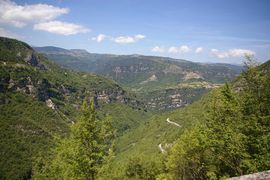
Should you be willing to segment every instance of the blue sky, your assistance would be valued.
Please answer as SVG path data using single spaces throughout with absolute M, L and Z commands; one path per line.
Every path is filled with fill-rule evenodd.
M 201 62 L 232 63 L 238 64 L 242 62 L 245 54 L 254 55 L 257 60 L 264 61 L 270 59 L 270 0 L 164 0 L 43 0 L 0 0 L 0 35 L 18 38 L 35 46 L 45 46 L 49 45 L 61 47 L 69 49 L 76 48 L 85 49 L 90 52 L 99 53 L 128 54 L 141 54 L 148 55 L 165 56 L 184 59 Z

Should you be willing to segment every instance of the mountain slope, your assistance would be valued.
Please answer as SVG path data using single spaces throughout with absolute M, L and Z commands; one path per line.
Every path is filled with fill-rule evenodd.
M 144 110 L 143 104 L 138 101 L 113 81 L 94 74 L 81 73 L 61 68 L 33 50 L 29 45 L 17 40 L 0 37 L 0 135 L 1 139 L 0 146 L 0 152 L 2 155 L 0 159 L 0 179 L 28 179 L 31 175 L 32 162 L 35 157 L 46 152 L 54 143 L 53 136 L 66 136 L 69 132 L 69 126 L 75 121 L 79 111 L 78 110 L 87 93 L 94 99 L 95 104 L 98 109 L 98 117 L 101 118 L 109 114 L 112 118 L 113 124 L 119 135 L 132 128 L 136 127 L 149 116 Z M 125 117 L 125 113 L 131 113 L 136 110 L 136 116 L 132 118 Z M 118 109 L 119 113 L 115 114 L 115 109 Z
M 44 54 L 55 62 L 67 68 L 87 72 L 93 72 L 112 79 L 121 84 L 126 88 L 136 93 L 138 97 L 145 101 L 148 108 L 155 110 L 161 110 L 173 108 L 182 107 L 198 99 L 202 94 L 219 85 L 236 77 L 241 70 L 241 67 L 232 65 L 216 64 L 205 64 L 195 63 L 184 60 L 179 60 L 162 57 L 135 55 L 119 55 L 97 54 L 89 53 L 84 50 L 69 50 L 53 47 L 35 47 L 36 50 Z
M 116 140 L 116 156 L 112 163 L 111 168 L 112 177 L 115 179 L 124 179 L 126 175 L 127 168 L 132 161 L 139 159 L 139 163 L 143 165 L 151 164 L 148 169 L 158 173 L 159 169 L 163 169 L 164 168 L 162 164 L 164 159 L 171 148 L 175 143 L 179 136 L 188 129 L 192 128 L 196 124 L 200 123 L 204 120 L 202 118 L 206 110 L 205 108 L 205 104 L 208 100 L 208 96 L 204 96 L 201 100 L 194 103 L 186 107 L 168 111 L 158 114 L 153 115 L 147 120 L 141 124 L 137 127 L 132 129 L 121 136 Z
M 195 149 L 199 147 L 204 148 L 208 141 L 218 142 L 225 147 L 219 149 L 230 148 L 236 144 L 226 145 L 227 141 L 234 142 L 238 140 L 234 134 L 237 128 L 241 128 L 246 137 L 241 143 L 245 142 L 250 144 L 250 148 L 246 149 L 238 149 L 246 159 L 242 161 L 236 161 L 244 163 L 252 161 L 253 163 L 247 164 L 252 172 L 256 172 L 257 166 L 260 171 L 269 169 L 269 149 L 267 144 L 268 140 L 266 140 L 269 135 L 268 131 L 269 127 L 269 100 L 270 60 L 249 72 L 250 74 L 246 76 L 245 72 L 228 85 L 216 89 L 203 96 L 200 100 L 186 107 L 154 115 L 147 121 L 118 139 L 117 144 L 117 155 L 112 167 L 120 163 L 122 167 L 114 169 L 117 178 L 125 175 L 128 166 L 133 165 L 134 170 L 137 167 L 132 163 L 136 157 L 141 157 L 139 164 L 143 165 L 148 163 L 153 164 L 151 168 L 158 166 L 166 172 L 165 168 L 160 165 L 168 155 L 172 157 L 170 161 L 173 161 L 171 173 L 176 174 L 180 177 L 177 173 L 181 166 L 173 166 L 181 160 L 186 159 L 186 166 L 190 165 L 190 169 L 195 171 L 209 167 L 208 171 L 211 171 L 211 166 L 205 166 L 206 162 L 198 163 L 198 159 L 211 159 L 207 153 L 209 148 L 200 154 L 200 149 Z M 231 101 L 236 100 L 246 108 L 242 108 L 234 107 L 233 103 L 226 104 L 222 98 L 221 94 L 230 99 L 230 95 L 225 91 L 227 86 L 230 86 L 234 89 L 234 97 Z M 216 127 L 218 131 L 210 131 L 209 135 L 201 134 L 201 137 L 192 130 L 201 127 L 203 132 L 205 125 L 212 118 L 212 126 Z M 226 116 L 232 116 L 226 120 L 233 123 L 232 128 L 224 125 Z M 247 156 L 243 150 L 248 150 L 250 154 L 255 153 L 257 156 Z M 249 91 L 248 96 L 242 93 L 244 88 Z M 185 174 L 186 168 L 181 176 L 191 178 Z M 243 113 L 248 114 L 243 117 L 236 113 Z M 224 131 L 228 130 L 226 136 L 219 131 Z M 170 148 L 175 147 L 179 148 L 172 152 Z M 210 139 L 201 142 L 202 137 Z M 213 158 L 213 164 L 217 162 L 217 158 Z M 239 164 L 239 168 L 243 168 L 243 172 L 247 170 Z M 230 157 L 237 149 L 233 149 L 233 153 L 229 152 Z M 213 117 L 209 115 L 210 112 L 215 113 Z M 211 139 L 211 134 L 215 137 L 219 139 Z M 229 172 L 222 172 L 228 177 Z M 194 166 L 197 162 L 201 167 Z M 186 149 L 191 149 L 190 152 L 185 152 Z M 234 158 L 239 158 L 236 154 Z M 229 161 L 229 158 L 223 161 Z M 184 141 L 182 145 L 181 139 Z M 198 140 L 193 142 L 193 139 Z M 216 150 L 217 154 L 220 151 Z M 193 172 L 192 177 L 195 177 Z M 260 159 L 259 161 L 254 158 Z

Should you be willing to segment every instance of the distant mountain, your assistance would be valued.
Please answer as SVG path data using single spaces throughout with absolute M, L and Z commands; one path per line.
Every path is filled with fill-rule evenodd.
M 147 103 L 147 107 L 154 110 L 162 110 L 186 106 L 199 98 L 204 93 L 214 88 L 227 81 L 234 79 L 241 71 L 242 67 L 240 66 L 224 64 L 208 64 L 196 63 L 184 60 L 163 57 L 136 55 L 121 55 L 99 54 L 89 53 L 84 50 L 68 50 L 55 47 L 36 47 L 35 49 L 39 52 L 44 54 L 50 59 L 62 66 L 67 68 L 85 72 L 90 72 L 99 74 L 112 79 L 121 84 L 126 88 L 136 93 L 143 100 Z
M 222 63 L 215 63 L 215 64 L 228 67 L 229 68 L 234 70 L 239 73 L 241 73 L 243 70 L 243 66 L 241 65 L 230 64 Z

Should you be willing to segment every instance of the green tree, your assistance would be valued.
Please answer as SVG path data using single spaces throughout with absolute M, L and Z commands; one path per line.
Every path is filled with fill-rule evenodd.
M 246 63 L 246 69 L 242 76 L 242 84 L 245 84 L 242 88 L 241 95 L 242 99 L 241 104 L 242 108 L 241 111 L 243 115 L 243 122 L 245 122 L 245 127 L 242 132 L 247 136 L 247 142 L 248 152 L 252 158 L 249 172 L 253 172 L 267 170 L 270 168 L 270 127 L 270 90 L 270 79 L 269 62 L 257 67 L 255 62 L 250 57 Z
M 209 152 L 207 138 L 207 134 L 204 127 L 198 125 L 189 130 L 186 130 L 177 141 L 169 153 L 166 164 L 169 174 L 166 175 L 167 179 L 206 179 L 207 168 L 204 162 L 206 162 L 205 158 L 209 157 Z
M 185 132 L 178 140 L 169 154 L 168 158 L 167 167 L 169 172 L 168 177 L 173 177 L 173 179 L 219 179 L 267 170 L 270 168 L 270 103 L 270 64 L 269 62 L 257 67 L 257 63 L 249 57 L 246 63 L 246 69 L 236 81 L 232 85 L 228 84 L 212 92 L 206 104 L 207 113 L 205 113 L 204 119 L 202 125 L 193 127 L 192 129 Z
M 244 125 L 242 121 L 241 107 L 239 102 L 241 101 L 238 96 L 233 90 L 229 84 L 225 84 L 219 91 L 218 90 L 210 102 L 208 108 L 209 110 L 206 117 L 206 125 L 209 132 L 208 136 L 209 140 L 209 148 L 211 151 L 211 157 L 208 162 L 216 176 L 220 178 L 224 176 L 235 176 L 243 174 L 244 172 L 242 168 L 243 160 L 248 158 L 249 156 L 246 152 L 246 144 L 245 146 L 246 136 L 242 132 Z
M 93 101 L 91 102 L 90 107 L 87 98 L 83 103 L 81 110 L 81 115 L 78 120 L 71 128 L 71 132 L 70 137 L 60 140 L 56 147 L 53 149 L 51 159 L 42 166 L 37 169 L 38 171 L 34 177 L 37 179 L 41 179 L 45 177 L 52 179 L 58 178 L 67 179 L 77 179 L 94 180 L 102 168 L 102 165 L 106 164 L 108 158 L 112 156 L 112 140 L 114 137 L 114 131 L 112 131 L 111 121 L 109 117 L 101 121 L 96 119 L 96 113 Z
M 129 178 L 130 179 L 139 179 L 152 180 L 156 179 L 157 175 L 161 173 L 162 169 L 162 168 L 158 162 L 144 160 L 137 157 L 129 160 L 128 164 L 126 165 L 125 172 L 125 176 Z
M 213 92 L 212 93 L 207 105 L 208 112 L 205 114 L 203 124 L 194 127 L 183 134 L 174 146 L 168 157 L 167 167 L 174 178 L 183 179 L 217 179 L 239 175 L 243 173 L 241 168 L 243 159 L 247 157 L 245 143 L 245 137 L 241 131 L 243 127 L 241 123 L 241 116 L 239 102 L 237 97 L 230 86 L 227 83 L 225 86 Z

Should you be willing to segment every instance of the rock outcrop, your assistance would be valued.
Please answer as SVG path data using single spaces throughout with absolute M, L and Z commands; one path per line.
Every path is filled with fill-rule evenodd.
M 240 176 L 238 177 L 229 178 L 228 180 L 269 180 L 270 178 L 270 170 L 262 172 L 260 172 L 252 174 Z

